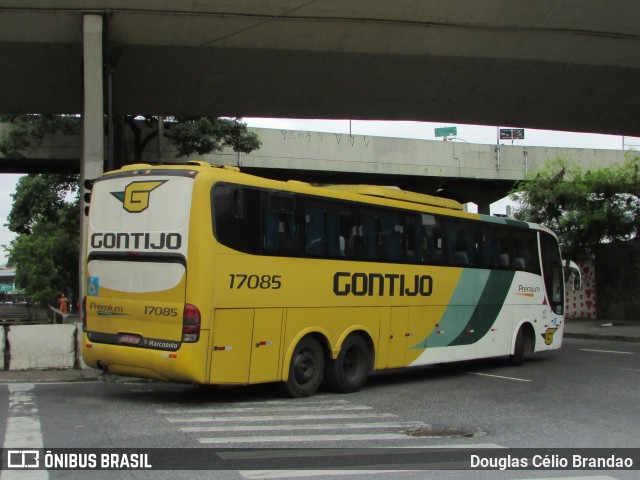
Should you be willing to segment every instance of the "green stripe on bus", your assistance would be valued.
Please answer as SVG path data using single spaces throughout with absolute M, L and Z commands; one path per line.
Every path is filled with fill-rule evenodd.
M 472 316 L 464 329 L 454 341 L 448 345 L 468 345 L 476 342 L 485 336 L 495 322 L 503 306 L 516 272 L 512 271 L 505 271 L 493 270 L 490 274 Z
M 437 327 L 424 339 L 411 348 L 415 349 L 434 348 L 448 346 L 473 344 L 484 336 L 495 322 L 508 294 L 509 288 L 515 275 L 515 271 L 493 271 L 481 269 L 465 269 L 462 274 L 447 308 L 444 313 Z

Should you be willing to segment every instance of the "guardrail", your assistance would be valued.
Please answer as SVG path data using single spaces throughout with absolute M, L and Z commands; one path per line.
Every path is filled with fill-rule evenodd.
M 49 323 L 46 312 L 47 310 L 37 309 L 28 304 L 0 304 L 0 325 L 40 324 L 45 323 Z

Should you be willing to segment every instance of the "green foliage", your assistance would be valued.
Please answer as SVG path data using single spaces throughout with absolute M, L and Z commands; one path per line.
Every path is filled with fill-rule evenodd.
M 510 196 L 518 203 L 515 213 L 515 218 L 543 224 L 554 230 L 559 236 L 561 247 L 565 255 L 574 257 L 591 251 L 595 245 L 605 242 L 626 241 L 637 238 L 640 232 L 640 157 L 636 152 L 627 156 L 625 163 L 607 168 L 594 168 L 584 171 L 579 165 L 571 164 L 562 158 L 548 162 L 545 167 L 518 184 Z
M 77 291 L 80 237 L 78 195 L 78 180 L 76 176 L 62 175 L 31 175 L 20 178 L 13 195 L 14 201 L 9 217 L 7 227 L 18 234 L 8 249 L 10 257 L 16 266 L 16 286 L 25 289 L 28 296 L 42 305 L 54 305 L 58 294 L 62 292 Z
M 177 157 L 183 157 L 197 154 L 201 155 L 221 151 L 228 146 L 237 152 L 248 153 L 262 146 L 257 134 L 247 131 L 247 126 L 237 118 L 221 118 L 209 116 L 205 117 L 166 117 L 164 121 L 164 136 L 177 146 L 178 153 Z M 129 127 L 133 135 L 133 162 L 141 162 L 143 152 L 147 145 L 158 136 L 158 118 L 147 116 L 143 117 L 130 115 L 125 118 L 125 122 Z
M 247 126 L 238 118 L 221 118 L 210 116 L 203 117 L 165 117 L 164 136 L 174 143 L 178 150 L 178 158 L 196 154 L 201 155 L 220 151 L 229 146 L 236 152 L 249 153 L 261 146 L 261 142 L 256 134 L 247 130 Z M 71 115 L 47 115 L 32 114 L 28 115 L 0 115 L 0 122 L 11 125 L 0 139 L 0 155 L 7 158 L 24 158 L 23 151 L 34 142 L 40 144 L 46 135 L 60 133 L 64 135 L 79 135 L 81 127 L 81 117 Z M 142 161 L 142 155 L 148 144 L 158 137 L 158 117 L 148 116 L 129 115 L 124 118 L 124 123 L 128 126 L 132 136 L 133 150 L 133 162 L 137 163 Z
M 68 196 L 78 193 L 78 176 L 72 175 L 41 174 L 43 175 L 28 175 L 20 178 L 16 186 L 16 192 L 12 194 L 13 202 L 12 208 L 7 218 L 7 227 L 12 231 L 19 234 L 30 234 L 37 223 L 68 223 L 70 214 Z M 79 225 L 77 218 L 72 224 Z M 73 212 L 76 218 L 77 212 Z
M 11 126 L 0 139 L 0 154 L 6 158 L 24 158 L 22 151 L 31 145 L 32 141 L 40 144 L 47 134 L 54 134 L 59 132 L 65 135 L 77 135 L 80 133 L 81 121 L 79 116 L 61 115 L 42 115 L 30 114 L 28 115 L 0 115 L 0 123 L 8 124 Z
M 169 134 L 167 135 L 176 145 L 178 149 L 178 157 L 188 156 L 195 153 L 204 154 L 222 150 L 226 147 L 230 147 L 236 152 L 248 153 L 260 147 L 261 143 L 256 134 L 248 131 L 245 124 L 235 118 L 201 117 L 197 118 L 189 117 L 175 117 L 172 122 L 167 123 Z

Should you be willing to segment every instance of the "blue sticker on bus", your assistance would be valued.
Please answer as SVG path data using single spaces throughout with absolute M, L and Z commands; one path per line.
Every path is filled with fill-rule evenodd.
M 89 276 L 87 280 L 87 295 L 90 296 L 98 296 L 99 294 L 99 278 L 97 277 L 93 277 Z

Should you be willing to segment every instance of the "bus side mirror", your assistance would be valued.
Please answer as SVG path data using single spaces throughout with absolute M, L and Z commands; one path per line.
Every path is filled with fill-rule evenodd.
M 569 278 L 571 282 L 572 290 L 575 291 L 580 291 L 582 287 L 581 271 L 579 266 L 574 262 L 569 260 L 565 260 L 565 278 Z

